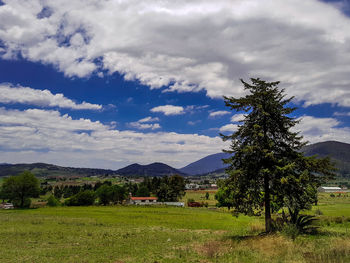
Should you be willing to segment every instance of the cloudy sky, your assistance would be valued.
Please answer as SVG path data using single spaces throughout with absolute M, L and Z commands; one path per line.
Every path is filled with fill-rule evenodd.
M 350 143 L 350 0 L 325 1 L 311 0 L 152 0 L 145 1 L 127 0 L 55 0 L 2 0 L 0 4 L 0 163 L 44 162 L 67 166 L 109 168 L 116 169 L 135 162 L 146 164 L 156 161 L 164 162 L 177 168 L 210 154 L 219 152 L 226 146 L 218 136 L 219 132 L 232 133 L 236 130 L 241 112 L 232 112 L 224 106 L 222 95 L 239 97 L 245 94 L 239 78 L 259 77 L 268 81 L 281 81 L 280 87 L 290 96 L 295 96 L 294 105 L 298 107 L 294 117 L 303 119 L 297 128 L 310 143 L 333 140 Z

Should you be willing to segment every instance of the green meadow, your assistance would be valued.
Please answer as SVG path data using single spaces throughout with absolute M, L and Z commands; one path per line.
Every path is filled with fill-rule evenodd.
M 345 195 L 334 197 L 325 194 L 320 196 L 320 203 L 308 213 L 318 214 L 320 229 L 316 235 L 300 235 L 294 241 L 282 233 L 270 235 L 259 235 L 263 230 L 263 218 L 242 216 L 234 217 L 226 210 L 207 208 L 147 207 L 137 206 L 107 206 L 42 208 L 22 210 L 0 210 L 0 262 L 148 262 L 152 263 L 169 262 L 304 262 L 350 262 L 350 198 Z

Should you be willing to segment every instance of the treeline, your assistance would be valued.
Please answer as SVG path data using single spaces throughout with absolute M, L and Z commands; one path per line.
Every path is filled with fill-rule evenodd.
M 174 202 L 178 201 L 181 197 L 185 195 L 185 181 L 183 177 L 178 175 L 174 175 L 169 177 L 165 176 L 166 177 L 152 177 L 154 178 L 145 177 L 143 182 L 138 184 L 134 183 L 130 183 L 126 184 L 127 189 L 133 196 L 142 197 L 147 197 L 152 195 L 157 197 L 158 201 L 165 202 L 165 201 Z
M 11 202 L 17 207 L 29 207 L 31 203 L 31 198 L 41 195 L 51 194 L 47 201 L 49 206 L 56 206 L 61 204 L 69 206 L 77 206 L 92 205 L 97 203 L 102 205 L 117 204 L 121 204 L 128 199 L 129 195 L 142 197 L 157 196 L 159 201 L 178 201 L 185 193 L 185 182 L 183 177 L 176 175 L 160 178 L 156 177 L 152 178 L 145 178 L 143 182 L 139 183 L 129 183 L 122 185 L 113 184 L 110 181 L 98 182 L 94 185 L 89 184 L 79 185 L 66 185 L 56 186 L 44 185 L 40 188 L 38 179 L 32 174 L 26 171 L 17 176 L 12 176 L 5 179 L 0 190 L 0 198 Z M 62 203 L 60 201 L 64 199 Z

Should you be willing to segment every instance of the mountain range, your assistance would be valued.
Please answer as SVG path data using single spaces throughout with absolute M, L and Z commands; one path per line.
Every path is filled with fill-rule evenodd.
M 215 171 L 216 172 L 223 171 L 227 166 L 222 161 L 222 159 L 227 158 L 231 155 L 224 153 L 217 153 L 205 157 L 188 165 L 184 167 L 179 169 L 182 172 L 189 175 L 200 175 L 210 173 Z
M 304 146 L 302 150 L 306 156 L 318 155 L 320 157 L 330 156 L 335 163 L 338 169 L 338 173 L 346 177 L 350 177 L 350 144 L 341 142 L 333 141 L 325 141 L 327 142 L 322 142 Z M 218 153 L 211 155 L 207 156 L 180 169 L 179 170 L 190 175 L 200 175 L 212 173 L 223 173 L 225 168 L 228 166 L 223 164 L 222 159 L 227 158 L 229 155 L 225 153 Z
M 163 163 L 156 162 L 148 165 L 142 165 L 135 163 L 123 168 L 116 171 L 119 175 L 128 176 L 161 176 L 178 174 L 183 176 L 187 175 L 185 173 L 170 166 Z
M 28 170 L 38 176 L 97 176 L 110 175 L 133 176 L 161 176 L 179 174 L 184 176 L 189 175 L 203 175 L 208 174 L 223 173 L 226 167 L 221 160 L 228 157 L 229 155 L 225 153 L 217 153 L 208 156 L 189 164 L 182 168 L 176 169 L 166 164 L 157 162 L 148 165 L 132 164 L 118 170 L 83 168 L 64 167 L 51 164 L 40 163 L 26 164 L 10 164 L 4 163 L 0 164 L 0 177 L 3 176 L 14 175 L 24 171 L 24 170 Z M 302 150 L 307 156 L 315 155 L 316 154 L 321 157 L 330 156 L 337 166 L 339 174 L 345 177 L 350 177 L 350 144 L 336 141 L 326 141 L 305 146 Z
M 3 176 L 15 175 L 27 170 L 38 176 L 91 176 L 112 175 L 116 175 L 116 171 L 105 169 L 83 168 L 64 167 L 51 164 L 42 163 L 22 164 L 12 164 L 4 163 L 0 165 L 0 177 Z

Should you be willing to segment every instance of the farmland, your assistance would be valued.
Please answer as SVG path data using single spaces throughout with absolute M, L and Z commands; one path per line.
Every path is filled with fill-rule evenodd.
M 2 250 L 0 262 L 164 262 L 350 262 L 350 198 L 345 195 L 332 197 L 327 194 L 321 194 L 319 205 L 309 213 L 319 213 L 321 229 L 317 235 L 300 235 L 293 241 L 282 233 L 265 236 L 258 235 L 263 229 L 263 218 L 242 216 L 235 218 L 228 211 L 203 208 L 146 207 L 130 206 L 106 206 L 45 208 L 21 210 L 0 210 L 0 243 Z M 192 192 L 190 197 L 196 199 L 196 194 Z M 199 198 L 205 194 L 197 192 Z

